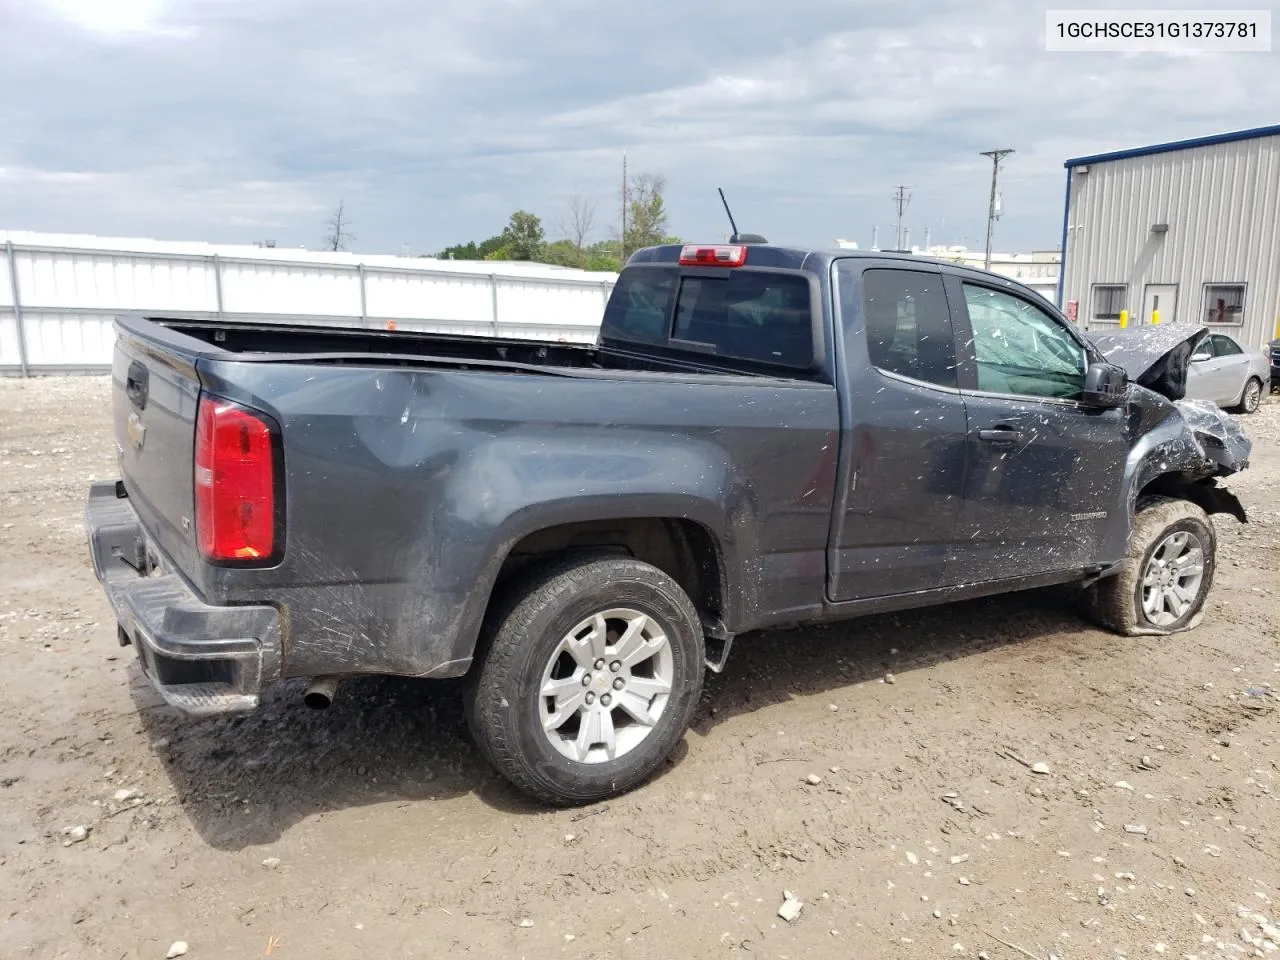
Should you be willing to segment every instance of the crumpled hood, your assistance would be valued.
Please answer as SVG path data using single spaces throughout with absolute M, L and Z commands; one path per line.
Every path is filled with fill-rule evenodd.
M 1210 331 L 1204 326 L 1171 325 L 1160 327 L 1142 327 L 1121 331 L 1088 331 L 1084 334 L 1099 350 L 1108 361 L 1124 368 L 1131 380 L 1171 400 L 1181 400 L 1185 396 L 1187 379 L 1191 355 Z

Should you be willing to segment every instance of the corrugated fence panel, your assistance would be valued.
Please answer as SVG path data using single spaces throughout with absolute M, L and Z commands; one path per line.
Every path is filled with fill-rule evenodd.
M 359 318 L 361 314 L 360 279 L 357 271 L 324 265 L 233 262 L 221 263 L 221 278 L 224 313 L 269 314 L 308 314 Z
M 498 283 L 498 316 L 514 318 L 520 325 L 580 328 L 591 328 L 593 333 L 600 323 L 608 291 L 606 286 L 538 281 L 528 281 L 503 278 Z
M 28 364 L 32 368 L 77 368 L 110 366 L 114 340 L 113 314 L 60 313 L 24 310 L 23 319 Z
M 525 263 L 487 263 L 178 242 L 0 231 L 0 373 L 69 369 L 109 369 L 114 339 L 113 321 L 118 312 L 135 311 L 163 315 L 343 326 L 384 326 L 393 320 L 398 329 L 451 334 L 492 335 L 549 341 L 593 342 L 616 275 Z M 15 308 L 11 285 L 16 280 L 19 298 Z M 21 332 L 14 317 L 22 313 Z
M 468 321 L 472 324 L 491 321 L 493 308 L 492 281 L 487 275 L 461 274 L 451 276 L 402 272 L 381 272 L 367 269 L 365 279 L 368 316 L 411 320 Z
M 21 361 L 17 333 L 17 326 L 14 314 L 5 310 L 0 310 L 0 366 L 7 367 L 18 367 Z
M 515 324 L 506 324 L 501 328 L 500 335 L 518 339 L 541 340 L 554 340 L 558 342 L 577 343 L 594 343 L 596 339 L 596 329 L 568 325 L 556 327 L 548 325 L 526 326 Z
M 24 309 L 39 307 L 70 308 L 74 309 L 212 311 L 216 309 L 216 287 L 212 264 L 195 260 L 168 260 L 152 257 L 36 250 L 15 252 L 15 261 Z

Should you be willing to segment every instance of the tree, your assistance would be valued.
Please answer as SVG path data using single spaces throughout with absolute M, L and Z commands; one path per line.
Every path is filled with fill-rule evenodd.
M 474 241 L 470 241 L 464 244 L 456 244 L 446 248 L 434 256 L 440 259 L 465 260 L 474 260 L 495 259 L 492 255 L 500 250 L 504 244 L 501 236 L 493 236 L 478 244 Z
M 501 233 L 501 243 L 506 255 L 505 259 L 528 261 L 538 260 L 542 255 L 545 244 L 545 234 L 540 220 L 537 216 L 522 210 L 518 210 L 512 214 L 508 224 Z
M 622 265 L 619 245 L 616 240 L 598 242 L 587 249 L 584 266 L 586 270 L 617 272 L 621 269 Z
M 547 243 L 540 218 L 521 209 L 512 214 L 502 233 L 481 242 L 471 241 L 447 247 L 432 256 L 442 259 L 465 260 L 523 260 L 597 271 L 617 271 L 621 268 L 620 246 L 617 239 L 589 243 L 594 223 L 595 202 L 581 194 L 575 194 L 568 199 L 569 216 L 559 226 L 568 236 Z
M 541 258 L 541 262 L 562 266 L 579 268 L 584 265 L 586 258 L 585 251 L 581 249 L 570 239 L 564 238 L 545 245 Z
M 640 248 L 667 243 L 679 242 L 678 238 L 667 234 L 667 214 L 665 208 L 664 194 L 666 185 L 664 176 L 642 173 L 632 178 L 628 193 L 628 221 L 623 239 L 624 254 L 629 254 Z
M 560 230 L 584 259 L 588 241 L 595 227 L 596 213 L 596 201 L 580 192 L 575 192 L 566 199 L 566 214 L 560 225 Z
M 349 249 L 350 243 L 357 238 L 349 232 L 349 221 L 345 214 L 345 203 L 341 199 L 335 210 L 326 221 L 328 232 L 323 241 L 324 248 L 335 252 Z

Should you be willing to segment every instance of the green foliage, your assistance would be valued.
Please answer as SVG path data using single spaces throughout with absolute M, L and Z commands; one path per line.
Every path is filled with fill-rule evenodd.
M 664 197 L 665 180 L 661 175 L 641 174 L 634 178 L 628 188 L 627 228 L 622 243 L 615 233 L 613 239 L 588 243 L 595 221 L 595 201 L 579 192 L 567 199 L 567 214 L 557 228 L 563 238 L 548 242 L 540 217 L 523 210 L 514 211 L 502 233 L 479 243 L 472 241 L 447 247 L 437 255 L 442 259 L 499 261 L 504 260 L 532 261 L 586 270 L 616 272 L 622 268 L 626 256 L 643 247 L 680 242 L 680 238 L 668 234 L 668 220 Z
M 544 246 L 541 262 L 568 267 L 582 268 L 586 261 L 586 251 L 580 250 L 570 239 L 560 239 Z
M 494 259 L 491 255 L 500 249 L 503 243 L 501 236 L 494 236 L 478 244 L 473 241 L 448 247 L 435 256 L 441 259 L 468 260 L 475 260 Z
M 620 270 L 622 265 L 619 248 L 616 240 L 612 241 L 604 241 L 594 244 L 586 249 L 585 269 L 596 271 L 605 271 L 616 272 Z
M 625 248 L 628 254 L 644 247 L 680 242 L 678 238 L 667 234 L 667 215 L 664 198 L 665 178 L 659 175 L 641 174 L 633 179 L 629 189 L 628 220 L 625 238 Z
M 545 245 L 545 234 L 539 217 L 522 210 L 518 210 L 512 214 L 509 222 L 501 234 L 501 243 L 508 260 L 533 261 L 541 259 Z

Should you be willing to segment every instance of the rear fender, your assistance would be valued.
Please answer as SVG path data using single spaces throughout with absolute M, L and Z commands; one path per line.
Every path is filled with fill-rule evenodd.
M 719 447 L 686 438 L 675 444 L 669 435 L 638 445 L 634 434 L 611 437 L 603 431 L 589 438 L 567 434 L 561 439 L 553 435 L 498 437 L 457 465 L 434 516 L 441 540 L 450 546 L 452 575 L 441 583 L 442 571 L 435 569 L 437 594 L 456 600 L 453 660 L 471 657 L 499 573 L 514 547 L 528 535 L 566 524 L 653 518 L 687 519 L 705 528 L 715 539 L 722 563 L 724 620 L 734 624 L 753 603 L 759 586 L 745 572 L 742 559 L 758 552 L 757 508 L 751 493 Z

